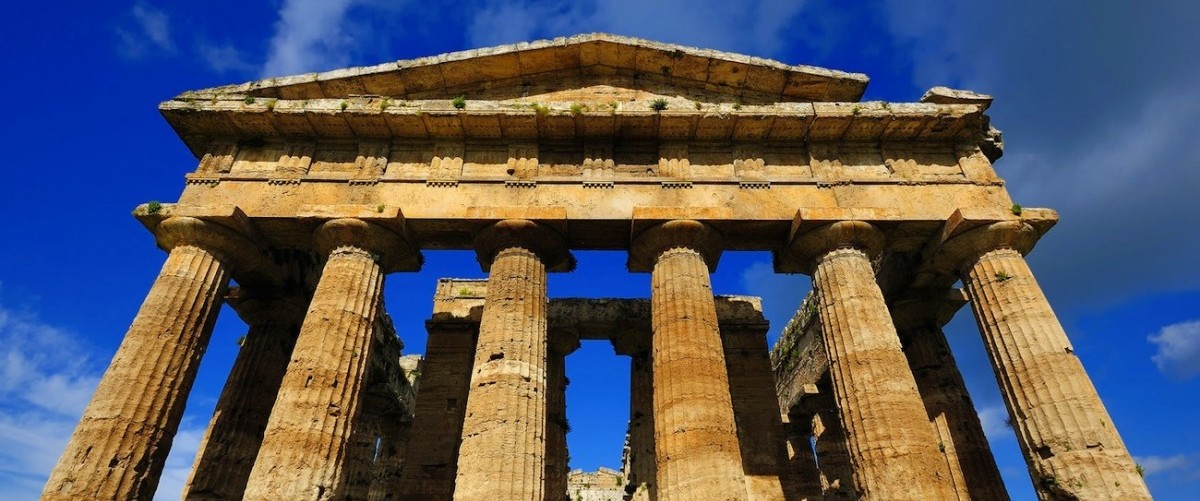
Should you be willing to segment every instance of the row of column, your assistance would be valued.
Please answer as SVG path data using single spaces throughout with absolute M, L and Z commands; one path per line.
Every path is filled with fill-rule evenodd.
M 176 217 L 163 221 L 157 236 L 170 255 L 46 486 L 42 499 L 149 499 L 153 494 L 233 266 L 252 266 L 261 256 L 252 244 L 226 228 L 192 218 Z M 1149 499 L 1146 487 L 1022 257 L 1034 239 L 1029 226 L 1013 221 L 974 230 L 942 246 L 958 265 L 1039 494 L 1047 500 L 1065 493 L 1093 499 Z M 264 425 L 253 466 L 244 482 L 246 499 L 328 499 L 344 496 L 371 342 L 385 272 L 398 270 L 417 251 L 395 232 L 359 220 L 341 219 L 325 223 L 316 233 L 316 246 L 327 259 L 283 374 L 259 373 L 263 365 L 247 361 L 236 377 L 280 380 L 278 395 Z M 954 423 L 932 426 L 893 320 L 875 279 L 871 261 L 882 247 L 882 233 L 865 222 L 848 221 L 826 225 L 800 235 L 790 246 L 812 272 L 838 413 L 856 496 L 868 499 L 957 499 L 952 478 L 969 476 L 948 463 L 939 448 L 971 446 L 954 442 Z M 466 396 L 444 400 L 445 414 L 463 413 L 457 454 L 442 457 L 443 475 L 454 457 L 454 500 L 550 499 L 547 448 L 562 431 L 549 428 L 549 393 L 557 393 L 561 367 L 548 365 L 546 272 L 574 266 L 566 244 L 556 233 L 529 221 L 509 220 L 488 227 L 477 237 L 476 248 L 489 280 Z M 670 221 L 643 232 L 631 245 L 630 269 L 651 272 L 653 332 L 651 351 L 656 499 L 747 500 L 747 483 L 709 276 L 724 245 L 718 232 L 696 221 Z M 263 416 L 245 414 L 232 396 L 217 410 L 242 430 Z M 288 347 L 277 335 L 263 334 L 248 342 L 271 344 L 263 356 L 279 357 Z M 237 451 L 244 465 L 257 432 L 247 439 L 220 445 Z M 401 479 L 401 485 L 419 490 L 421 476 L 437 476 L 435 468 Z M 926 332 L 912 339 L 938 338 Z M 194 476 L 191 489 L 203 492 Z

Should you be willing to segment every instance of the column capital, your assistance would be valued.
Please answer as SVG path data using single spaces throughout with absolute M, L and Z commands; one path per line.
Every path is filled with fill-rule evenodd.
M 340 248 L 353 247 L 371 253 L 375 258 L 384 272 L 419 270 L 423 260 L 418 248 L 403 236 L 380 225 L 353 218 L 340 218 L 327 221 L 320 225 L 314 233 L 314 242 L 317 250 L 323 257 L 328 257 Z
M 696 251 L 703 257 L 710 272 L 715 272 L 724 245 L 723 238 L 720 233 L 707 224 L 692 220 L 671 220 L 645 230 L 635 237 L 629 251 L 627 266 L 631 272 L 650 272 L 660 255 L 673 248 L 684 248 Z
M 797 232 L 790 242 L 784 255 L 776 254 L 776 269 L 796 270 L 806 274 L 811 274 L 815 268 L 816 263 L 825 255 L 835 250 L 848 248 L 862 251 L 870 259 L 877 257 L 882 251 L 885 239 L 881 230 L 868 222 L 856 220 L 849 220 L 828 223 L 803 232 Z M 781 264 L 780 261 L 789 261 Z
M 156 242 L 160 247 L 169 252 L 179 246 L 194 246 L 214 254 L 227 266 L 236 272 L 255 268 L 265 258 L 262 249 L 251 240 L 240 232 L 220 224 L 189 216 L 172 216 L 161 221 L 155 229 Z
M 309 303 L 301 294 L 295 293 L 263 294 L 248 290 L 242 287 L 231 287 L 224 300 L 246 324 L 251 326 L 258 325 L 274 321 L 293 322 L 298 326 L 302 323 Z
M 907 294 L 893 301 L 889 306 L 893 321 L 898 330 L 902 332 L 921 327 L 941 327 L 948 323 L 954 315 L 968 301 L 963 290 L 959 289 L 947 289 L 945 290 L 923 291 Z
M 956 233 L 953 226 L 953 221 L 948 222 L 940 243 L 932 252 L 931 261 L 934 268 L 940 272 L 955 275 L 962 275 L 964 270 L 969 267 L 981 256 L 994 250 L 1009 249 L 1016 251 L 1023 256 L 1031 250 L 1041 234 L 1033 225 L 1021 220 L 1008 220 L 991 223 Z
M 477 233 L 474 242 L 478 260 L 484 272 L 489 272 L 493 261 L 499 252 L 509 248 L 524 248 L 537 255 L 549 271 L 559 271 L 564 272 L 574 270 L 575 260 L 564 237 L 546 226 L 525 219 L 508 219 L 499 221 L 484 228 Z

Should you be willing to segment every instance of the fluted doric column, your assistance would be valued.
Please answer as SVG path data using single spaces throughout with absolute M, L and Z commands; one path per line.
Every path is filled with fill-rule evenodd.
M 631 354 L 629 443 L 630 451 L 629 455 L 631 476 L 630 485 L 626 486 L 627 493 L 631 490 L 630 501 L 652 501 L 656 499 L 656 467 L 654 431 L 653 383 L 652 365 L 649 350 L 644 348 L 638 352 Z
M 257 295 L 243 290 L 240 295 L 232 295 L 226 300 L 249 327 L 215 408 L 212 418 L 199 447 L 191 474 L 182 497 L 189 500 L 215 500 L 240 499 L 260 448 L 264 431 L 307 307 L 307 301 L 300 292 L 284 296 Z
M 427 321 L 428 337 L 416 401 L 410 440 L 400 478 L 399 501 L 448 501 L 453 497 L 459 448 L 475 350 L 476 331 L 474 327 L 467 325 L 448 326 Z
M 355 219 L 336 219 L 324 223 L 314 234 L 317 250 L 328 257 L 303 324 L 266 429 L 258 458 L 252 470 L 244 500 L 321 500 L 342 498 L 346 483 L 346 464 L 361 407 L 366 372 L 371 355 L 376 317 L 380 306 L 385 272 L 419 267 L 419 259 L 414 249 L 396 233 L 374 224 Z
M 794 416 L 787 416 L 784 422 L 786 433 L 788 460 L 786 464 L 790 468 L 796 479 L 795 484 L 788 494 L 787 499 L 792 500 L 815 501 L 823 499 L 821 477 L 812 445 L 813 433 L 813 422 L 811 414 L 801 414 Z
M 952 487 L 958 500 L 1008 501 L 1008 495 L 979 418 L 941 327 L 948 321 L 963 303 L 960 292 L 954 291 L 960 296 L 956 302 L 943 297 L 919 298 L 896 301 L 892 306 L 891 311 L 930 421 L 938 438 L 938 447 L 946 461 Z
M 823 225 L 801 234 L 792 243 L 792 252 L 808 264 L 801 266 L 813 270 L 813 286 L 818 299 L 818 314 L 830 367 L 830 376 L 848 446 L 857 493 L 864 499 L 893 500 L 917 500 L 952 499 L 945 464 L 937 448 L 937 439 L 928 423 L 925 410 L 880 289 L 875 280 L 871 260 L 882 249 L 883 237 L 880 231 L 865 222 L 847 221 Z
M 547 399 L 545 480 L 546 484 L 544 495 L 545 501 L 563 501 L 567 493 L 568 457 L 567 435 L 569 431 L 565 393 L 568 382 L 566 375 L 566 357 L 580 346 L 578 338 L 561 333 L 548 333 L 559 336 L 550 338 L 547 365 Z
M 814 450 L 818 463 L 822 491 L 826 500 L 857 499 L 853 484 L 853 471 L 845 435 L 831 398 L 829 408 L 812 414 L 812 424 L 814 440 Z
M 1036 489 L 1041 499 L 1136 500 L 1151 499 L 1147 488 L 1085 370 L 1024 258 L 1038 237 L 1037 231 L 1023 221 L 1003 221 L 970 230 L 943 243 L 939 258 L 960 272 L 990 359 Z
M 211 332 L 233 267 L 253 268 L 262 256 L 252 244 L 235 232 L 220 225 L 188 217 L 171 217 L 161 222 L 156 231 L 159 246 L 170 251 L 166 261 L 121 344 L 45 486 L 41 500 L 109 499 L 114 500 L 152 499 Z
M 524 220 L 505 220 L 488 227 L 476 237 L 478 260 L 489 276 L 460 447 L 454 497 L 455 501 L 492 501 L 498 499 L 518 501 L 544 501 L 546 461 L 547 375 L 546 269 L 571 269 L 573 261 L 562 238 L 543 226 Z
M 652 227 L 638 236 L 631 247 L 629 265 L 632 271 L 652 271 L 652 344 L 654 420 L 657 469 L 658 500 L 665 501 L 702 499 L 715 500 L 746 500 L 747 496 L 727 372 L 709 274 L 715 267 L 722 248 L 721 236 L 705 224 L 688 220 L 676 220 Z
M 765 320 L 760 323 L 740 325 L 721 325 L 722 342 L 730 384 L 730 391 L 735 417 L 743 472 L 745 476 L 748 499 L 758 501 L 793 499 L 796 486 L 795 472 L 788 468 L 787 441 L 766 339 L 766 332 L 769 327 Z
M 391 416 L 385 416 L 380 420 L 378 453 L 375 462 L 369 493 L 367 499 L 371 501 L 389 501 L 397 498 L 400 485 L 401 475 L 406 453 L 411 423 Z

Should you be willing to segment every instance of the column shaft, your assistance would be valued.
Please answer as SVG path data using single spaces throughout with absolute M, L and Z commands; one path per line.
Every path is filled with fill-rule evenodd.
M 350 450 L 350 440 L 360 412 L 377 311 L 381 301 L 383 273 L 370 252 L 357 247 L 345 246 L 334 249 L 329 256 L 302 327 L 278 397 L 269 419 L 260 453 L 251 474 L 245 500 L 303 499 L 322 500 L 342 497 L 346 482 L 345 467 Z
M 789 491 L 794 490 L 796 478 L 787 468 L 787 443 L 765 336 L 766 325 L 760 328 L 730 327 L 722 329 L 722 341 L 730 385 L 730 391 L 736 424 L 742 467 L 746 480 L 748 498 L 755 501 L 784 500 L 785 484 Z
M 1040 499 L 1064 499 L 1069 496 L 1092 500 L 1111 499 L 1151 499 L 1147 488 L 1105 408 L 1044 295 L 1021 254 L 1012 249 L 998 249 L 985 253 L 966 268 L 963 277 L 980 330 Z
M 817 464 L 812 442 L 812 415 L 802 415 L 796 417 L 794 422 L 790 416 L 785 423 L 787 441 L 788 467 L 796 478 L 795 484 L 789 491 L 785 499 L 794 500 L 816 501 L 823 499 L 821 477 Z
M 410 440 L 400 479 L 399 499 L 405 501 L 447 501 L 453 498 L 459 448 L 475 350 L 475 331 L 464 327 L 454 330 L 431 327 L 429 333 L 416 400 Z
M 655 262 L 652 273 L 652 300 L 655 443 L 656 447 L 658 498 L 663 501 L 703 499 L 718 500 L 743 500 L 747 499 L 727 374 L 707 264 L 700 252 L 682 247 L 675 247 L 661 253 Z
M 404 464 L 411 423 L 385 418 L 380 424 L 380 442 L 368 498 L 371 501 L 383 501 L 397 499 L 403 465 Z
M 630 422 L 629 427 L 631 486 L 627 486 L 627 491 L 632 490 L 631 501 L 649 501 L 657 499 L 654 430 L 653 381 L 651 362 L 649 353 L 642 353 L 631 356 Z
M 546 447 L 546 478 L 545 501 L 563 501 L 567 491 L 568 453 L 566 437 L 569 427 L 567 418 L 565 393 L 566 387 L 565 358 L 563 354 L 551 352 L 547 364 L 548 388 L 547 392 Z
M 857 499 L 853 486 L 853 472 L 845 436 L 836 408 L 830 410 L 814 413 L 812 423 L 815 440 L 814 447 L 820 473 L 824 498 L 828 500 Z
M 843 248 L 831 251 L 818 259 L 813 280 L 818 299 L 824 344 L 829 358 L 831 379 L 849 449 L 857 492 L 865 499 L 950 499 L 945 464 L 936 447 L 937 439 L 929 425 L 926 413 L 885 303 L 866 254 L 858 249 Z
M 293 300 L 246 299 L 238 305 L 249 326 L 219 399 L 212 418 L 199 447 L 192 471 L 182 497 L 189 500 L 215 500 L 240 499 L 260 448 L 264 431 L 290 357 L 304 312 L 302 302 L 297 298 Z
M 374 476 L 377 443 L 379 436 L 378 410 L 366 405 L 363 409 L 355 426 L 349 447 L 349 451 L 346 463 L 346 486 L 344 490 L 344 498 L 351 500 L 362 500 L 368 497 Z
M 455 501 L 490 501 L 498 499 L 517 501 L 542 501 L 544 496 L 546 451 L 545 432 L 547 382 L 546 267 L 535 253 L 520 247 L 509 247 L 498 252 L 491 264 L 463 430 L 454 497 Z
M 903 329 L 900 335 L 904 341 L 904 349 L 914 375 L 930 421 L 938 437 L 938 446 L 946 461 L 952 487 L 959 500 L 1005 501 L 1009 498 L 977 413 L 952 355 L 945 336 L 940 327 L 926 324 Z
M 180 245 L 173 248 L 93 396 L 44 489 L 41 500 L 109 499 L 118 500 L 150 500 L 153 496 L 203 353 L 209 340 L 229 277 L 227 267 L 211 252 L 193 245 Z

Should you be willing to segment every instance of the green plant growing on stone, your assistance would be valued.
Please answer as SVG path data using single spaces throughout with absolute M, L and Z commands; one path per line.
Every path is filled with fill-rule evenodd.
M 585 109 L 584 105 L 577 103 L 573 103 L 570 107 L 570 111 L 573 116 L 577 116 L 581 114 Z
M 452 99 L 451 103 L 455 108 L 460 110 L 465 109 L 466 105 L 466 100 L 465 96 L 460 95 Z
M 702 106 L 701 102 L 697 101 L 695 102 L 694 103 L 694 108 L 698 111 L 702 109 Z
M 265 106 L 268 111 L 273 111 L 275 108 L 276 103 L 277 99 L 272 99 L 268 101 L 267 101 Z
M 344 111 L 348 108 L 349 104 L 348 101 L 344 100 L 340 102 L 340 108 L 343 112 Z
M 534 110 L 536 114 L 541 115 L 547 115 L 550 109 L 540 103 L 530 103 L 530 107 Z
M 459 289 L 458 294 L 460 296 L 469 296 L 471 295 L 471 291 L 468 287 L 463 287 Z
M 147 213 L 152 215 L 160 213 L 162 209 L 162 204 L 157 201 L 151 201 L 147 203 Z
M 995 273 L 995 279 L 999 282 L 1003 282 L 1009 280 L 1013 277 L 1006 272 L 1000 271 Z
M 1135 464 L 1135 468 L 1137 473 L 1140 477 L 1145 477 L 1145 471 L 1144 467 L 1140 464 Z
M 852 115 L 857 116 L 861 114 L 862 110 L 860 106 L 856 105 L 851 110 Z
M 668 107 L 668 102 L 664 98 L 660 98 L 653 100 L 650 107 L 654 110 L 660 112 L 666 110 Z
M 735 111 L 743 109 L 742 108 L 743 104 L 739 101 L 733 103 L 732 107 Z
M 246 96 L 243 102 L 247 105 L 251 105 L 255 103 L 255 98 L 252 96 Z
M 1015 215 L 1021 215 L 1022 211 L 1022 206 L 1019 204 L 1014 203 L 1011 207 L 1011 212 Z
M 389 97 L 383 97 L 380 103 L 380 111 L 388 109 L 391 105 L 391 98 Z
M 946 452 L 946 447 L 944 442 L 939 440 L 938 444 L 938 448 L 940 452 Z
M 377 213 L 381 213 L 384 211 L 385 207 L 385 205 L 383 204 L 379 204 L 378 206 L 377 204 L 376 211 Z

